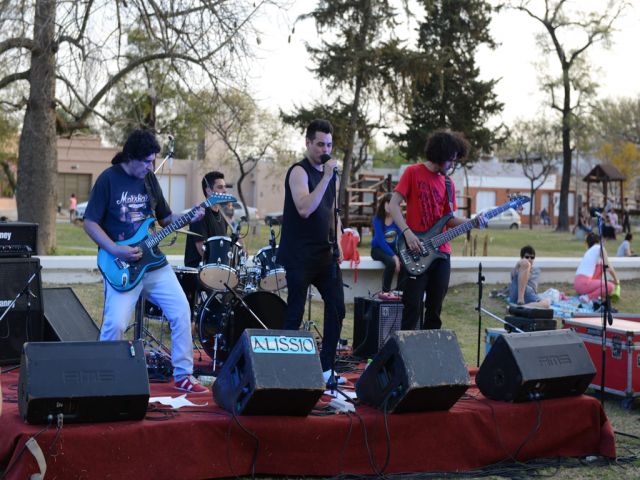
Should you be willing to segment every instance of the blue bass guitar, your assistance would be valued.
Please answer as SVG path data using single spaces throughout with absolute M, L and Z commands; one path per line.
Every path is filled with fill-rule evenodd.
M 128 262 L 117 258 L 105 250 L 99 249 L 97 260 L 98 267 L 105 278 L 113 288 L 119 291 L 128 291 L 134 288 L 141 280 L 146 271 L 150 268 L 162 264 L 165 260 L 165 255 L 159 250 L 158 245 L 162 240 L 175 231 L 190 223 L 196 215 L 196 210 L 200 207 L 207 208 L 215 204 L 235 202 L 237 198 L 226 194 L 213 194 L 202 203 L 154 234 L 148 230 L 156 219 L 151 217 L 145 220 L 134 235 L 130 239 L 115 242 L 119 245 L 125 245 L 133 247 L 139 247 L 142 251 L 142 257 L 137 262 Z

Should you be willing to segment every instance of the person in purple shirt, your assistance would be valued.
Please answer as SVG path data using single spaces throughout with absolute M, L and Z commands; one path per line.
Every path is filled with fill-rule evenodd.
M 385 266 L 383 275 L 382 292 L 386 293 L 390 291 L 393 278 L 395 273 L 399 274 L 396 290 L 401 290 L 404 276 L 400 259 L 397 253 L 396 244 L 397 239 L 401 232 L 397 225 L 394 222 L 391 216 L 389 207 L 392 194 L 387 192 L 380 200 L 373 221 L 373 238 L 371 244 L 371 257 L 375 260 L 383 262 Z

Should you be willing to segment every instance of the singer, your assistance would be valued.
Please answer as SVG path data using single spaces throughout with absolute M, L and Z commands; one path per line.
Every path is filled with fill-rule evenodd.
M 143 253 L 141 247 L 114 243 L 132 238 L 148 217 L 154 215 L 163 227 L 181 217 L 172 213 L 164 197 L 157 179 L 153 173 L 153 164 L 160 147 L 153 133 L 146 130 L 136 130 L 130 134 L 121 152 L 115 155 L 111 162 L 112 166 L 101 173 L 92 189 L 85 214 L 84 229 L 89 236 L 99 247 L 123 262 L 130 264 L 141 262 Z M 142 293 L 162 308 L 170 324 L 172 345 L 172 363 L 174 370 L 175 388 L 190 393 L 205 393 L 209 391 L 193 377 L 193 354 L 189 304 L 173 270 L 166 261 L 146 271 L 138 284 L 128 291 L 118 291 L 104 278 L 104 311 L 100 339 L 104 341 L 122 339 L 139 297 Z M 201 219 L 204 211 L 200 208 L 193 221 Z
M 336 195 L 338 191 L 337 161 L 331 157 L 333 127 L 327 120 L 314 120 L 308 126 L 306 132 L 306 157 L 288 169 L 285 179 L 285 196 L 280 246 L 278 252 L 278 263 L 285 267 L 288 290 L 288 304 L 284 328 L 291 330 L 299 329 L 303 316 L 308 286 L 312 284 L 319 290 L 324 303 L 324 322 L 322 346 L 320 355 L 325 381 L 329 380 L 333 367 L 335 355 L 345 313 L 343 285 L 339 264 L 342 260 L 342 252 L 340 248 L 341 224 L 335 208 Z M 338 379 L 338 383 L 344 383 L 344 379 Z

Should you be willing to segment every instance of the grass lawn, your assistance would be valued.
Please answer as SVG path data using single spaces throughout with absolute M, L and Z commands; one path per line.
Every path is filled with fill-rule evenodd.
M 472 230 L 471 238 L 467 245 L 467 255 L 475 251 L 478 256 L 484 256 L 484 250 L 488 256 L 519 256 L 520 247 L 529 243 L 535 248 L 538 257 L 581 257 L 585 250 L 585 244 L 570 233 L 558 233 L 549 228 L 537 227 L 532 230 L 525 228 L 517 230 Z M 97 251 L 96 246 L 85 233 L 80 222 L 76 224 L 56 224 L 57 255 L 86 255 Z M 245 235 L 244 242 L 250 254 L 255 254 L 260 248 L 269 245 L 269 228 L 263 224 L 259 224 L 254 227 L 244 227 L 241 233 Z M 186 235 L 178 234 L 175 244 L 170 247 L 162 248 L 163 252 L 170 255 L 183 255 Z M 452 242 L 453 256 L 462 256 L 465 249 L 466 236 L 462 235 Z M 361 256 L 370 256 L 371 233 L 364 233 L 359 246 Z M 606 245 L 610 255 L 614 255 L 622 238 L 616 241 L 608 241 Z M 640 252 L 640 234 L 632 242 L 632 250 Z M 277 225 L 274 229 L 278 238 L 280 233 Z

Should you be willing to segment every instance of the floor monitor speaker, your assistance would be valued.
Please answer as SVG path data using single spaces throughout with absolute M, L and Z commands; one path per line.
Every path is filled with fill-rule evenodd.
M 44 320 L 44 341 L 98 341 L 100 331 L 72 289 L 68 287 L 61 288 L 43 288 Z
M 356 384 L 356 394 L 362 402 L 386 411 L 399 413 L 416 411 L 445 410 L 451 408 L 470 386 L 470 378 L 455 333 L 448 330 L 426 330 L 422 331 L 398 331 L 392 334 L 380 351 L 369 364 Z
M 476 382 L 483 395 L 491 399 L 517 402 L 560 397 L 583 394 L 597 372 L 582 341 L 574 331 L 564 329 L 535 332 L 504 334 L 497 338 L 485 358 L 476 376 Z
M 315 405 L 322 394 L 325 387 L 318 351 L 314 337 L 310 332 L 281 330 L 246 329 L 232 350 L 217 378 L 213 388 L 214 398 L 219 405 L 228 411 L 240 415 L 280 415 L 303 416 L 308 414 Z
M 21 416 L 29 423 L 49 423 L 62 414 L 65 423 L 70 423 L 143 419 L 146 413 L 150 392 L 143 343 L 139 340 L 134 342 L 122 341 L 88 342 L 31 342 L 24 345 L 20 368 L 18 387 L 18 405 Z

